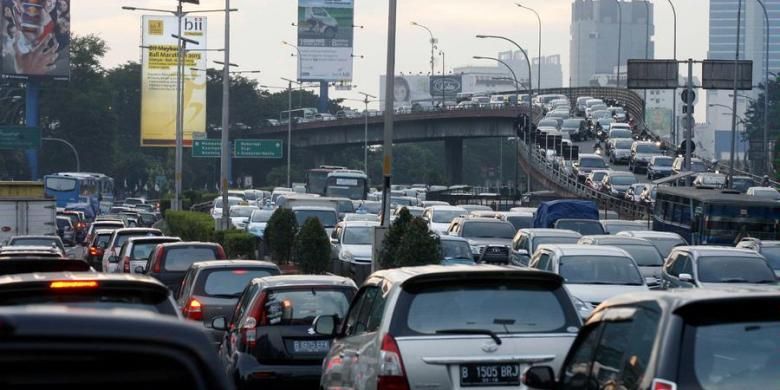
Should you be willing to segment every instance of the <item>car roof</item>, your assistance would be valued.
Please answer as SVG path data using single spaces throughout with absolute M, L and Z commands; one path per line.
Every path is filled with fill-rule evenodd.
M 207 269 L 226 268 L 241 267 L 264 268 L 269 268 L 278 269 L 277 265 L 271 262 L 255 260 L 210 260 L 208 261 L 202 261 L 196 262 L 191 265 L 191 268 L 196 269 Z
M 562 283 L 562 279 L 556 274 L 526 268 L 502 266 L 482 264 L 476 265 L 454 265 L 448 266 L 436 265 L 432 265 L 413 267 L 405 267 L 378 271 L 372 274 L 369 279 L 377 278 L 386 280 L 392 283 L 404 283 L 414 279 L 432 277 L 462 276 L 466 279 L 481 275 L 489 276 L 492 275 L 515 275 L 521 277 L 527 277 L 539 280 L 544 280 L 560 282 Z
M 585 236 L 581 239 L 592 239 L 595 245 L 601 246 L 606 245 L 633 245 L 650 246 L 654 246 L 651 241 L 643 238 L 623 236 L 611 235 L 593 235 L 589 236 Z
M 545 244 L 537 246 L 537 249 L 547 249 L 555 252 L 562 256 L 585 255 L 593 255 L 617 257 L 632 257 L 624 250 L 616 247 L 603 245 L 591 245 L 569 244 Z
M 42 273 L 37 273 L 19 274 L 11 276 L 0 276 L 0 290 L 5 286 L 22 283 L 61 281 L 97 281 L 99 284 L 104 283 L 110 283 L 113 285 L 123 285 L 130 286 L 134 285 L 145 286 L 158 286 L 162 288 L 168 288 L 156 279 L 145 275 L 135 274 L 113 273 L 81 272 L 44 272 Z
M 348 221 L 343 221 L 338 224 L 344 227 L 344 228 L 353 227 L 376 227 L 380 226 L 380 223 L 376 221 L 353 220 Z
M 447 205 L 432 205 L 425 208 L 427 209 L 431 209 L 432 211 L 441 210 L 449 210 L 460 211 L 464 211 L 465 209 L 459 206 Z
M 470 217 L 461 219 L 461 223 L 472 223 L 476 222 L 485 223 L 493 223 L 510 224 L 511 226 L 511 223 L 495 218 L 491 217 L 470 216 Z
M 131 237 L 126 241 L 129 243 L 134 243 L 148 241 L 154 242 L 158 241 L 173 240 L 177 240 L 172 242 L 178 242 L 182 239 L 178 237 L 166 236 L 137 236 L 135 237 Z
M 520 231 L 530 235 L 541 237 L 581 237 L 581 234 L 575 231 L 567 229 L 538 228 L 528 228 L 524 229 L 520 229 Z
M 47 239 L 56 240 L 54 241 L 60 240 L 60 236 L 50 235 L 16 235 L 18 236 L 13 236 L 9 239 L 11 240 L 22 239 Z
M 54 246 L 36 245 L 10 245 L 1 247 L 0 252 L 23 252 L 27 251 L 34 252 L 49 252 L 55 249 L 59 254 L 59 247 Z
M 620 232 L 615 235 L 620 236 L 625 236 L 642 238 L 659 239 L 683 239 L 679 234 L 671 232 L 662 232 L 647 230 L 641 231 L 626 231 Z
M 252 279 L 252 283 L 260 284 L 267 288 L 304 286 L 312 285 L 323 286 L 333 286 L 356 287 L 355 282 L 348 278 L 332 275 L 280 275 L 276 276 L 270 276 Z
M 129 233 L 157 233 L 157 232 L 161 233 L 162 232 L 158 229 L 154 228 L 132 227 L 128 227 L 130 228 L 123 228 L 114 230 L 114 233 L 118 235 L 120 234 Z
M 298 211 L 336 211 L 336 207 L 324 206 L 295 206 L 291 209 L 293 212 Z M 318 198 L 314 198 L 312 199 L 316 199 Z
M 94 234 L 99 235 L 107 235 L 114 234 L 112 233 L 116 230 L 100 229 L 99 229 L 95 231 Z
M 776 298 L 780 299 L 780 291 L 776 287 L 746 286 L 730 286 L 722 288 L 705 288 L 683 289 L 656 290 L 649 292 L 638 292 L 623 294 L 607 299 L 598 307 L 594 313 L 613 307 L 630 305 L 645 302 L 656 302 L 661 306 L 673 312 L 685 306 L 697 303 L 708 302 L 727 301 L 737 299 Z
M 212 242 L 196 241 L 179 241 L 181 242 L 176 242 L 162 243 L 158 245 L 167 248 L 172 248 L 182 246 L 180 247 L 195 246 L 203 246 L 216 247 L 220 245 L 220 244 Z
M 722 246 L 678 246 L 673 249 L 673 251 L 685 251 L 693 254 L 696 256 L 707 256 L 730 255 L 738 254 L 748 257 L 762 257 L 752 250 Z

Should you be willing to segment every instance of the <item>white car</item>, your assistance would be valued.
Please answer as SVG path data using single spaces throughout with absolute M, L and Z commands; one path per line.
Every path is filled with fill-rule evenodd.
M 221 196 L 214 199 L 212 208 L 210 214 L 215 220 L 222 218 L 223 210 L 223 199 Z M 228 197 L 228 201 L 229 207 L 240 205 L 244 200 L 238 197 L 234 197 L 230 196 L 232 197 Z
M 141 236 L 143 237 L 130 237 L 122 246 L 119 251 L 119 262 L 116 268 L 116 272 L 121 273 L 144 274 L 146 271 L 146 267 L 149 260 L 149 256 L 154 248 L 159 244 L 173 242 L 178 242 L 182 240 L 177 237 L 167 237 L 163 236 L 159 237 L 155 236 L 151 237 Z
M 745 195 L 758 197 L 764 199 L 773 200 L 777 201 L 780 200 L 780 192 L 773 188 L 769 187 L 749 187 Z
M 230 206 L 230 217 L 232 226 L 236 229 L 241 230 L 245 230 L 251 216 L 254 211 L 259 210 L 259 207 L 253 206 Z
M 109 240 L 102 259 L 102 272 L 112 273 L 117 272 L 123 272 L 119 267 L 120 260 L 119 253 L 120 249 L 125 242 L 131 237 L 148 236 L 148 237 L 157 236 L 155 237 L 163 236 L 162 232 L 158 229 L 150 228 L 122 228 L 114 231 Z
M 428 224 L 429 228 L 432 232 L 439 233 L 446 232 L 452 220 L 460 216 L 470 214 L 467 210 L 461 207 L 453 206 L 445 206 L 437 205 L 426 208 L 423 214 L 423 218 Z
M 264 236 L 264 232 L 267 226 L 267 224 L 273 214 L 275 210 L 273 209 L 259 209 L 254 211 L 253 211 L 250 217 L 246 226 L 246 231 L 251 234 L 257 237 L 262 239 Z
M 353 265 L 367 264 L 371 264 L 373 256 L 373 236 L 374 228 L 380 226 L 379 222 L 363 221 L 349 221 L 339 223 L 334 230 L 331 236 L 332 257 L 334 258 L 335 273 L 341 275 L 350 275 Z

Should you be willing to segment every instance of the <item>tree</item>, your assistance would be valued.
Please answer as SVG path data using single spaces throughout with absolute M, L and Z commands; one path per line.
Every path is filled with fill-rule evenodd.
M 762 90 L 757 99 L 750 101 L 745 117 L 745 125 L 748 139 L 749 138 L 751 147 L 758 147 L 758 153 L 751 153 L 751 158 L 755 159 L 760 164 L 764 157 L 762 149 L 770 146 L 763 146 L 764 118 L 764 99 L 766 99 L 766 89 L 763 84 L 759 87 Z M 777 140 L 780 135 L 780 129 L 777 125 L 780 121 L 780 94 L 780 82 L 776 79 L 769 79 L 769 85 L 770 91 L 768 104 L 769 108 L 769 125 L 768 138 L 770 143 Z M 774 163 L 776 172 L 780 167 L 777 160 Z
M 265 234 L 272 255 L 272 259 L 280 263 L 288 263 L 292 257 L 292 250 L 294 246 L 296 234 L 298 229 L 297 222 L 293 213 L 290 209 L 282 208 L 278 208 L 272 215 L 268 222 Z
M 323 274 L 329 269 L 330 261 L 330 241 L 324 228 L 318 219 L 311 217 L 306 220 L 303 226 L 300 230 L 295 240 L 295 258 L 301 272 L 307 274 Z
M 380 251 L 379 262 L 380 267 L 384 269 L 395 268 L 401 266 L 398 260 L 397 251 L 406 232 L 408 226 L 411 222 L 413 217 L 407 208 L 403 208 L 395 220 L 386 234 Z
M 441 258 L 440 240 L 435 233 L 430 232 L 426 223 L 423 219 L 416 217 L 408 225 L 401 239 L 395 255 L 398 265 L 402 267 L 435 264 L 440 264 Z

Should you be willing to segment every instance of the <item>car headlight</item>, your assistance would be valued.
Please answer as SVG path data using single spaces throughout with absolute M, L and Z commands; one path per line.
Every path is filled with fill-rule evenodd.
M 473 255 L 480 255 L 481 251 L 481 247 L 479 245 L 475 245 L 471 244 L 470 246 L 472 254 Z
M 354 258 L 353 254 L 349 251 L 348 250 L 344 250 L 339 253 L 339 259 L 346 262 L 352 262 Z
M 592 312 L 594 308 L 593 305 L 580 299 L 576 297 L 572 297 L 575 308 L 579 314 L 581 318 L 585 319 L 589 317 Z

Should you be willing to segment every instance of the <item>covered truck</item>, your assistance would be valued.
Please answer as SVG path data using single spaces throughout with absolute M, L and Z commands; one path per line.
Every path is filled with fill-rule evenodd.
M 57 230 L 56 221 L 56 202 L 53 198 L 45 197 L 43 182 L 2 181 L 0 185 L 0 246 L 13 236 L 22 235 L 55 235 Z
M 567 200 L 558 200 L 545 202 L 541 203 L 536 212 L 533 224 L 533 228 L 553 228 L 559 219 L 588 219 L 598 221 L 599 217 L 598 212 L 598 208 L 594 202 L 585 200 Z

